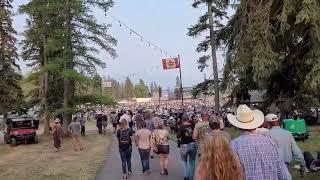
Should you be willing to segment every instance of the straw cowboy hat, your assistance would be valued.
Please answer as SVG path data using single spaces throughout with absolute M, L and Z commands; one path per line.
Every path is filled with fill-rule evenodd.
M 251 129 L 255 129 L 259 127 L 263 124 L 264 120 L 264 114 L 259 110 L 252 110 L 246 105 L 240 105 L 237 110 L 237 115 L 228 114 L 227 117 L 228 121 L 233 125 L 241 129 L 246 129 L 250 130 Z

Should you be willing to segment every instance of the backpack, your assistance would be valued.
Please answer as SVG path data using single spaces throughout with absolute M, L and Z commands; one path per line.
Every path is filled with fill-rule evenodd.
M 131 139 L 130 138 L 130 129 L 125 129 L 127 130 L 120 130 L 119 141 L 120 144 L 125 145 L 131 144 L 130 143 Z

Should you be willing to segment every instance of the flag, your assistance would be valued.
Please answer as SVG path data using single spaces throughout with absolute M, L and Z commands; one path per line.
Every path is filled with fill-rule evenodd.
M 168 59 L 163 59 L 162 61 L 163 65 L 163 69 L 165 70 L 170 69 L 180 68 L 180 63 L 178 58 L 166 58 Z

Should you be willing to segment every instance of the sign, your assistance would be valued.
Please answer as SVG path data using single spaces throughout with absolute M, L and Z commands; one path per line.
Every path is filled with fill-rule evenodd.
M 163 69 L 165 70 L 170 69 L 180 68 L 180 63 L 178 58 L 166 58 L 168 59 L 163 59 L 162 61 L 163 65 Z
M 111 88 L 112 86 L 112 85 L 111 81 L 104 81 L 106 82 L 102 82 L 102 87 L 107 88 Z

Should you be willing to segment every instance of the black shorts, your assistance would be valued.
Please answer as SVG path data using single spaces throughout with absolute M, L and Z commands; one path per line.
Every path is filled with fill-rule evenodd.
M 157 145 L 157 151 L 158 149 L 157 154 L 169 154 L 170 149 L 169 146 L 170 145 Z

